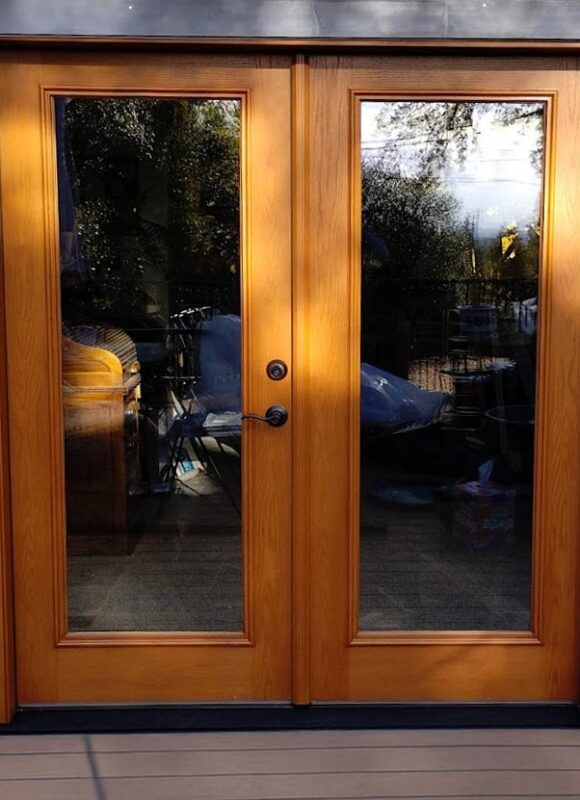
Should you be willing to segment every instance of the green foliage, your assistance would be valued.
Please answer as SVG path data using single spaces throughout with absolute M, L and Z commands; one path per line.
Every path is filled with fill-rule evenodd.
M 464 161 L 470 149 L 477 147 L 477 140 L 480 133 L 478 129 L 478 114 L 490 114 L 492 119 L 501 126 L 508 127 L 518 126 L 521 131 L 534 136 L 530 151 L 530 159 L 536 170 L 541 171 L 543 152 L 544 103 L 530 102 L 519 103 L 513 102 L 479 103 L 471 102 L 385 102 L 377 120 L 378 127 L 387 136 L 383 150 L 391 157 L 397 157 L 401 142 L 413 148 L 419 172 L 442 170 L 450 158 L 459 163 Z
M 418 173 L 437 170 L 444 166 L 452 148 L 460 160 L 464 159 L 473 140 L 474 103 L 426 102 L 395 102 L 384 104 L 377 121 L 378 127 L 389 135 L 384 150 L 391 157 L 396 157 L 401 142 L 414 148 Z
M 467 277 L 472 241 L 470 228 L 459 216 L 460 204 L 453 194 L 443 189 L 437 177 L 429 172 L 416 177 L 405 176 L 392 168 L 385 155 L 381 158 L 364 159 L 362 167 L 363 227 L 384 242 L 391 255 L 385 264 L 370 248 L 366 249 L 363 260 L 363 268 L 366 279 L 371 279 L 381 273 L 392 280 L 440 280 Z
M 363 260 L 366 277 L 381 275 L 393 279 L 429 279 L 441 281 L 459 278 L 498 277 L 528 278 L 536 276 L 539 256 L 538 226 L 529 225 L 517 237 L 517 245 L 509 258 L 504 258 L 501 249 L 501 230 L 495 239 L 478 241 L 475 223 L 460 219 L 461 204 L 452 191 L 445 188 L 440 179 L 452 164 L 455 172 L 478 147 L 478 138 L 490 125 L 511 127 L 524 137 L 525 146 L 536 169 L 540 172 L 542 164 L 544 107 L 542 103 L 409 102 L 382 102 L 376 121 L 377 129 L 384 137 L 379 150 L 363 159 L 363 226 L 385 242 L 392 257 L 385 263 L 368 249 Z
M 240 110 L 238 101 L 134 98 L 82 99 L 67 100 L 65 120 L 70 150 L 70 169 L 76 200 L 77 230 L 90 281 L 63 284 L 63 307 L 68 308 L 124 309 L 143 312 L 154 297 L 153 284 L 213 281 L 224 284 L 237 276 L 240 260 Z M 449 280 L 473 276 L 473 252 L 479 275 L 499 277 L 528 277 L 537 271 L 539 239 L 533 227 L 519 236 L 516 254 L 510 259 L 502 259 L 499 239 L 475 244 L 472 227 L 461 218 L 459 202 L 437 177 L 450 157 L 461 160 L 478 139 L 474 124 L 475 103 L 400 103 L 387 103 L 377 123 L 389 135 L 380 155 L 363 159 L 363 228 L 385 243 L 391 255 L 387 261 L 367 246 L 363 257 L 364 279 Z M 498 103 L 489 105 L 500 124 L 529 126 L 538 133 L 533 156 L 539 168 L 541 161 L 543 106 L 535 103 Z M 400 168 L 398 158 L 400 141 L 412 147 L 417 168 L 410 175 Z
M 86 187 L 87 192 L 98 181 L 100 176 L 111 168 L 111 160 L 120 149 L 125 153 L 129 150 L 135 157 L 143 159 L 152 158 L 154 143 L 153 118 L 156 101 L 130 98 L 110 99 L 82 99 L 69 100 L 66 104 L 66 126 L 73 150 L 74 164 L 80 187 Z
M 144 312 L 156 280 L 170 284 L 176 281 L 227 281 L 239 266 L 240 121 L 238 101 L 221 100 L 163 100 L 124 98 L 120 99 L 78 99 L 67 101 L 65 116 L 76 205 L 77 228 L 83 260 L 91 277 L 87 282 L 67 286 L 62 301 L 72 307 L 119 308 Z
M 509 278 L 517 280 L 532 281 L 537 279 L 540 260 L 540 245 L 539 224 L 528 224 L 521 230 L 515 225 L 506 226 L 500 229 L 495 236 L 482 239 L 477 245 L 477 259 L 481 266 L 482 276 L 486 278 Z M 504 247 L 501 246 L 504 239 Z
M 170 180 L 168 184 L 168 242 L 172 276 L 193 279 L 223 279 L 239 269 L 239 203 L 240 181 L 239 150 L 239 121 L 238 104 L 226 101 L 202 101 L 194 103 L 184 101 L 165 105 L 157 119 L 158 158 Z
M 505 236 L 511 243 L 507 249 L 502 248 L 500 263 L 496 268 L 495 277 L 509 278 L 521 280 L 532 280 L 538 278 L 538 269 L 540 258 L 540 246 L 539 225 L 527 225 L 522 232 L 516 225 L 510 225 L 500 230 L 498 236 L 499 242 Z

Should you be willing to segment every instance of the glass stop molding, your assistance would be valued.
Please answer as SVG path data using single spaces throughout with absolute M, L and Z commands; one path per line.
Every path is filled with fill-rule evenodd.
M 531 625 L 532 527 L 538 307 L 543 191 L 545 105 L 541 102 L 364 101 L 360 105 L 362 208 L 360 467 L 360 559 L 359 624 L 361 631 L 528 631 Z
M 240 162 L 240 100 L 130 98 L 56 98 L 61 271 L 62 385 L 64 424 L 68 607 L 69 632 L 122 631 L 240 631 L 243 627 L 241 517 L 241 447 Z

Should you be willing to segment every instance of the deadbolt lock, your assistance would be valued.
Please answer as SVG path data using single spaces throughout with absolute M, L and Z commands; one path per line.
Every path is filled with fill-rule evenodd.
M 272 380 L 277 381 L 281 380 L 286 376 L 288 372 L 288 368 L 286 363 L 279 359 L 275 359 L 270 361 L 267 365 L 266 370 L 268 377 Z

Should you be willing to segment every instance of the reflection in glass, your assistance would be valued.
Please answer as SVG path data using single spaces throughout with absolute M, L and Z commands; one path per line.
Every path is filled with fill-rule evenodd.
M 530 626 L 533 449 L 544 114 L 542 103 L 370 102 L 361 103 L 362 163 L 361 514 L 360 629 L 365 630 L 528 630 Z
M 240 272 L 239 268 L 240 106 L 238 100 L 62 99 L 56 101 L 59 195 L 69 631 L 110 631 L 241 630 L 242 598 L 240 493 Z

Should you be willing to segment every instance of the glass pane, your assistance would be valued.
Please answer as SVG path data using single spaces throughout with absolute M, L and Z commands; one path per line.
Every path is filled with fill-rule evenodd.
M 533 102 L 366 102 L 362 103 L 362 241 L 360 629 L 365 630 L 529 630 L 530 615 L 536 351 L 545 105 Z
M 240 359 L 240 102 L 232 100 L 148 99 L 68 99 L 56 100 L 61 266 L 63 388 L 69 631 L 151 631 L 238 630 L 242 629 Z

